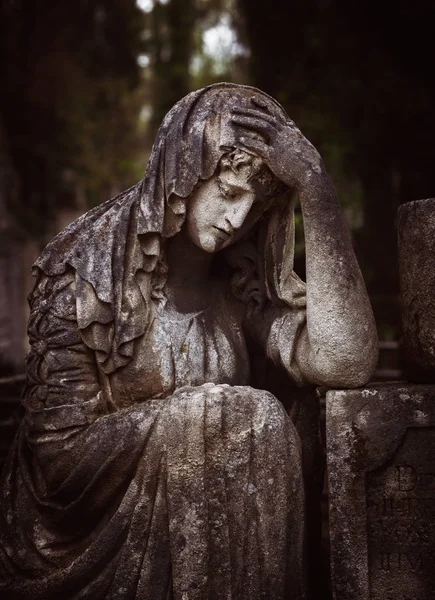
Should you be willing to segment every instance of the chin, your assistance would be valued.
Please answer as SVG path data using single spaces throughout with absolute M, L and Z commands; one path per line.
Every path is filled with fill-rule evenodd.
M 208 237 L 204 239 L 200 238 L 196 240 L 194 240 L 195 245 L 200 249 L 207 253 L 211 254 L 218 251 L 220 249 L 219 244 L 216 240 Z
M 217 252 L 227 245 L 229 245 L 222 240 L 211 235 L 209 236 L 205 236 L 201 239 L 199 237 L 197 244 L 199 248 L 206 252 L 210 254 Z

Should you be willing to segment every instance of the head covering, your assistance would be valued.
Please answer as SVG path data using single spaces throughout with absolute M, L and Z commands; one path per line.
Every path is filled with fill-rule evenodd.
M 49 276 L 59 275 L 72 267 L 76 272 L 76 286 L 77 321 L 85 343 L 96 351 L 101 368 L 107 374 L 126 364 L 132 357 L 134 340 L 144 334 L 151 321 L 152 301 L 158 293 L 155 282 L 164 240 L 180 232 L 186 213 L 186 200 L 200 180 L 207 180 L 214 174 L 221 156 L 237 147 L 237 132 L 230 122 L 233 108 L 251 108 L 251 97 L 260 96 L 271 114 L 282 117 L 286 113 L 277 102 L 256 88 L 220 82 L 191 93 L 177 103 L 166 116 L 157 134 L 144 178 L 139 184 L 88 212 L 69 226 L 48 244 L 34 266 L 36 274 L 41 271 Z M 287 203 L 281 203 L 271 215 L 262 242 L 264 263 L 260 268 L 264 275 L 264 291 L 272 301 L 290 304 L 303 293 L 303 285 L 293 272 L 294 226 L 293 217 L 294 205 L 290 198 Z

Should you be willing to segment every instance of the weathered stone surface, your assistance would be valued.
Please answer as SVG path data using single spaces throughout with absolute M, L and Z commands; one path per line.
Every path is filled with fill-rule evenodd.
M 398 211 L 399 268 L 401 285 L 403 344 L 404 367 L 406 378 L 411 381 L 424 382 L 430 383 L 435 382 L 435 295 L 435 198 L 410 202 L 401 206 Z
M 331 558 L 334 600 L 433 600 L 435 596 L 435 386 L 401 383 L 370 386 L 364 389 L 328 392 L 326 410 L 328 475 L 329 479 Z
M 319 154 L 274 100 L 255 88 L 230 84 L 217 84 L 188 95 L 169 112 L 158 133 L 143 181 L 81 217 L 52 241 L 35 264 L 36 285 L 30 300 L 28 380 L 24 401 L 26 413 L 4 473 L 0 504 L 0 590 L 21 599 L 166 600 L 281 600 L 305 598 L 314 578 L 305 561 L 313 556 L 320 489 L 316 411 L 294 388 L 314 385 L 357 386 L 367 382 L 377 361 L 377 337 L 372 312 L 336 195 Z M 300 196 L 305 228 L 307 286 L 293 272 L 295 195 Z

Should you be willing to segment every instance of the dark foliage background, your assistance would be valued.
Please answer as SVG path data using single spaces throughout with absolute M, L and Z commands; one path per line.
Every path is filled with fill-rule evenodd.
M 30 242 L 39 250 L 59 228 L 59 216 L 68 211 L 83 211 L 135 183 L 142 175 L 158 123 L 170 107 L 189 90 L 221 79 L 256 85 L 277 98 L 311 141 L 319 148 L 334 179 L 354 237 L 356 251 L 363 269 L 383 340 L 400 338 L 399 324 L 395 216 L 399 203 L 435 195 L 435 173 L 433 151 L 435 128 L 434 28 L 435 4 L 430 0 L 366 1 L 362 3 L 340 0 L 147 0 L 77 0 L 73 2 L 0 0 L 0 275 L 3 279 L 3 306 L 0 288 L 0 324 L 9 318 L 6 300 L 7 261 L 24 245 Z M 212 54 L 206 42 L 210 31 L 228 34 L 218 53 Z M 298 218 L 298 269 L 303 271 L 303 240 L 300 214 Z

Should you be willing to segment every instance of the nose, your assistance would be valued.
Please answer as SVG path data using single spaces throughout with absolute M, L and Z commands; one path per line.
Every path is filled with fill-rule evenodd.
M 236 230 L 241 228 L 253 204 L 254 198 L 250 196 L 239 200 L 237 203 L 233 203 L 227 210 L 225 217 L 226 222 L 231 226 L 231 230 Z

